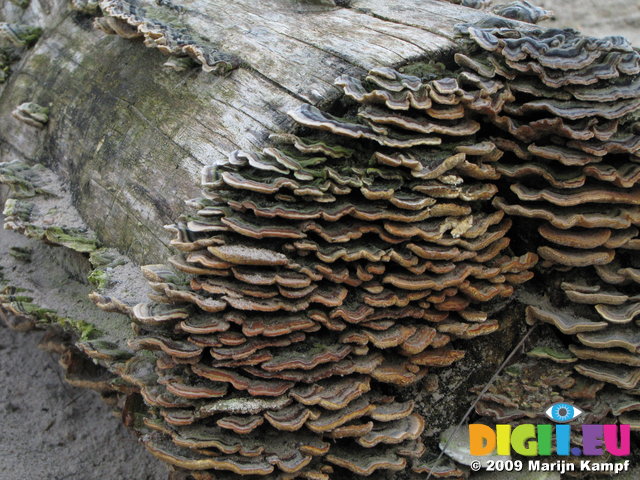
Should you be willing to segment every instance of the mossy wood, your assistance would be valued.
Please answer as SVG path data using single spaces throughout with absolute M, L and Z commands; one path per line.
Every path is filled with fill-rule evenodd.
M 24 10 L 5 1 L 0 16 L 6 22 L 43 26 L 43 38 L 12 67 L 15 71 L 0 88 L 0 147 L 3 159 L 19 159 L 43 163 L 63 176 L 84 219 L 106 244 L 119 248 L 141 263 L 161 260 L 167 254 L 167 235 L 161 228 L 184 210 L 184 200 L 196 195 L 201 167 L 226 157 L 232 150 L 259 148 L 270 133 L 291 130 L 293 123 L 286 112 L 304 103 L 326 106 L 339 97 L 339 89 L 332 84 L 341 73 L 359 76 L 375 67 L 400 65 L 412 61 L 435 58 L 454 48 L 453 24 L 478 20 L 485 14 L 442 2 L 415 0 L 402 2 L 352 1 L 349 8 L 332 7 L 309 1 L 290 0 L 219 2 L 172 2 L 129 1 L 152 19 L 160 20 L 203 52 L 216 52 L 206 58 L 232 58 L 230 73 L 221 67 L 222 75 L 197 67 L 177 72 L 162 65 L 169 59 L 156 49 L 144 48 L 142 38 L 124 39 L 93 28 L 90 16 L 71 9 L 68 1 L 58 0 Z M 30 101 L 51 106 L 48 128 L 38 131 L 8 115 L 19 104 Z M 115 2 L 102 2 L 117 11 Z

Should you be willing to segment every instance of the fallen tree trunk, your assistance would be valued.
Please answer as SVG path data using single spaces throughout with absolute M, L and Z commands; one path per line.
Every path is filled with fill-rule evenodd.
M 6 231 L 2 237 L 5 293 L 3 318 L 15 328 L 27 329 L 37 325 L 60 325 L 87 341 L 96 332 L 119 346 L 133 335 L 123 315 L 98 312 L 86 296 L 95 287 L 132 305 L 144 301 L 146 288 L 130 259 L 139 264 L 163 261 L 171 252 L 163 225 L 173 222 L 185 210 L 184 201 L 198 194 L 201 167 L 222 161 L 235 149 L 252 150 L 264 145 L 269 134 L 290 131 L 295 124 L 286 113 L 306 102 L 326 108 L 342 95 L 333 82 L 341 73 L 360 77 L 372 68 L 435 60 L 454 49 L 453 25 L 483 18 L 483 13 L 435 1 L 388 6 L 383 2 L 352 2 L 349 9 L 307 2 L 287 1 L 233 3 L 151 6 L 149 17 L 172 18 L 169 35 L 183 35 L 193 40 L 194 51 L 213 52 L 223 60 L 220 70 L 180 51 L 168 56 L 162 48 L 144 48 L 153 35 L 111 30 L 109 35 L 94 26 L 95 19 L 112 18 L 91 3 L 58 1 L 51 4 L 32 3 L 26 10 L 8 2 L 2 6 L 1 19 L 9 23 L 42 27 L 42 36 L 32 48 L 19 47 L 6 82 L 0 85 L 0 150 L 2 160 L 47 165 L 62 181 L 47 174 L 39 186 L 64 199 L 53 207 L 46 202 L 30 219 L 31 225 L 75 227 L 82 235 L 91 229 L 100 244 L 120 250 L 127 258 L 108 250 L 120 260 L 91 265 L 84 255 L 93 248 L 55 248 Z M 10 113 L 26 101 L 50 108 L 45 129 L 18 121 Z M 81 375 L 66 374 L 68 382 L 97 389 L 111 405 L 122 401 L 95 371 Z M 82 372 L 81 352 L 67 344 L 56 351 L 71 351 Z M 39 266 L 32 274 L 22 268 L 30 259 Z M 27 299 L 10 294 L 19 289 L 27 291 Z M 121 20 L 110 19 L 116 28 L 127 29 Z M 8 275 L 17 261 L 21 274 Z M 57 290 L 59 284 L 65 285 L 63 295 Z M 84 280 L 91 273 L 92 285 Z M 176 18 L 186 23 L 174 26 Z
M 2 316 L 16 329 L 53 324 L 76 335 L 51 342 L 50 348 L 61 353 L 69 382 L 100 391 L 157 457 L 197 479 L 268 475 L 314 479 L 435 475 L 464 476 L 471 459 L 464 447 L 448 448 L 449 431 L 439 446 L 456 462 L 436 460 L 438 433 L 465 415 L 472 385 L 480 395 L 474 412 L 498 423 L 540 416 L 546 399 L 580 401 L 593 422 L 627 413 L 615 395 L 636 395 L 638 338 L 632 323 L 637 313 L 638 190 L 640 55 L 623 38 L 590 39 L 572 31 L 544 30 L 440 2 L 346 2 L 338 7 L 308 2 L 216 2 L 101 1 L 99 6 L 75 0 L 73 13 L 56 4 L 50 11 L 5 7 L 12 70 L 0 94 L 0 117 L 4 219 L 2 270 Z M 528 340 L 533 348 L 487 390 L 481 387 L 512 350 Z M 511 8 L 519 18 L 534 20 L 547 14 L 524 3 Z M 46 27 L 36 44 L 38 30 L 16 25 L 17 20 Z M 534 387 L 521 392 L 518 374 Z M 171 241 L 161 228 L 171 222 Z
M 48 11 L 22 10 L 7 2 L 3 16 L 9 22 L 44 26 L 43 38 L 13 68 L 15 72 L 2 87 L 1 110 L 8 113 L 27 100 L 52 107 L 47 128 L 39 131 L 4 114 L 0 120 L 2 157 L 36 161 L 56 169 L 72 190 L 77 209 L 105 243 L 121 249 L 138 262 L 161 260 L 167 253 L 167 238 L 161 226 L 172 222 L 183 209 L 184 200 L 196 194 L 200 168 L 226 157 L 232 150 L 258 148 L 270 133 L 288 131 L 293 125 L 286 112 L 305 102 L 325 107 L 337 99 L 340 91 L 332 84 L 340 74 L 360 75 L 378 66 L 395 66 L 422 59 L 435 59 L 453 49 L 453 24 L 481 19 L 482 13 L 436 1 L 418 1 L 390 7 L 384 2 L 351 2 L 350 8 L 332 8 L 308 2 L 284 1 L 262 2 L 258 10 L 253 2 L 210 2 L 155 6 L 141 2 L 138 10 L 148 9 L 149 23 L 166 18 L 172 21 L 157 28 L 172 42 L 186 42 L 193 50 L 208 55 L 205 65 L 177 72 L 163 65 L 169 58 L 155 50 L 143 49 L 140 37 L 127 40 L 92 29 L 92 18 L 72 10 L 61 0 Z M 218 76 L 214 73 L 216 55 L 229 59 Z M 104 4 L 118 14 L 117 2 Z

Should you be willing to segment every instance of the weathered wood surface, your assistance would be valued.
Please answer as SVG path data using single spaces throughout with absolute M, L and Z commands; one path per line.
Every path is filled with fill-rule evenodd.
M 4 161 L 22 159 L 51 166 L 67 180 L 80 213 L 106 244 L 118 247 L 139 262 L 150 262 L 165 257 L 167 236 L 161 228 L 184 210 L 183 201 L 197 194 L 200 168 L 236 149 L 259 149 L 269 133 L 287 130 L 293 125 L 286 112 L 304 102 L 327 105 L 339 96 L 332 82 L 341 73 L 357 75 L 377 66 L 395 66 L 420 59 L 437 57 L 453 47 L 453 25 L 483 18 L 480 12 L 432 0 L 409 0 L 401 2 L 354 0 L 349 8 L 333 8 L 308 2 L 284 0 L 183 2 L 181 12 L 149 2 L 147 14 L 175 20 L 205 47 L 240 57 L 241 67 L 222 77 L 196 68 L 179 73 L 162 67 L 167 58 L 156 50 L 144 47 L 140 39 L 127 40 L 95 30 L 89 16 L 71 11 L 64 0 L 34 0 L 26 11 L 6 1 L 0 12 L 4 20 L 42 26 L 43 37 L 13 68 L 14 72 L 0 90 L 0 158 Z M 26 100 L 51 106 L 50 121 L 43 131 L 14 120 L 9 112 Z

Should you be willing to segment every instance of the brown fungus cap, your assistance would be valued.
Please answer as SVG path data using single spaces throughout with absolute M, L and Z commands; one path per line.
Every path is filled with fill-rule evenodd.
M 575 370 L 582 375 L 601 381 L 612 384 L 626 390 L 636 388 L 640 380 L 640 369 L 617 365 L 615 366 L 608 364 L 596 362 L 586 362 L 575 365 Z
M 601 321 L 592 321 L 588 319 L 580 317 L 570 312 L 556 310 L 552 311 L 532 306 L 528 306 L 526 310 L 526 320 L 529 325 L 533 325 L 537 322 L 542 322 L 552 324 L 564 334 L 575 334 L 585 332 L 593 332 L 602 331 L 609 324 Z
M 621 348 L 633 353 L 640 351 L 640 331 L 633 325 L 626 325 L 610 327 L 599 331 L 587 332 L 578 334 L 578 340 L 583 344 L 589 347 L 602 349 L 611 348 Z
M 627 352 L 622 350 L 609 348 L 603 349 L 594 349 L 585 347 L 578 345 L 570 345 L 569 348 L 574 355 L 580 359 L 585 360 L 593 360 L 610 363 L 628 365 L 634 367 L 640 367 L 640 355 Z

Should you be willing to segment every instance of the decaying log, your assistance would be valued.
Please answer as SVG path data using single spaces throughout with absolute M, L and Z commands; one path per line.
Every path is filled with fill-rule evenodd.
M 231 74 L 217 75 L 194 67 L 178 73 L 162 65 L 169 59 L 159 51 L 143 48 L 141 39 L 126 40 L 92 28 L 92 18 L 69 9 L 67 2 L 56 1 L 47 9 L 20 10 L 7 2 L 3 14 L 6 22 L 53 26 L 45 31 L 40 42 L 24 56 L 3 88 L 1 110 L 10 112 L 20 103 L 31 101 L 53 107 L 47 131 L 37 132 L 5 115 L 0 119 L 1 147 L 5 156 L 39 162 L 55 168 L 71 188 L 80 213 L 105 243 L 127 252 L 135 260 L 148 263 L 166 256 L 167 237 L 161 228 L 182 213 L 184 200 L 196 195 L 200 169 L 237 149 L 257 149 L 270 133 L 286 131 L 293 126 L 285 112 L 306 102 L 318 106 L 331 104 L 340 94 L 333 82 L 341 73 L 359 76 L 376 67 L 401 65 L 417 59 L 435 59 L 453 49 L 453 25 L 482 19 L 483 14 L 437 1 L 416 1 L 393 6 L 385 2 L 351 2 L 349 8 L 329 7 L 309 1 L 262 1 L 258 10 L 254 2 L 210 2 L 155 6 L 163 14 L 180 18 L 197 48 L 235 57 L 240 64 Z
M 550 14 L 523 1 L 494 11 L 510 19 L 436 0 L 391 2 L 373 0 L 228 2 L 127 0 L 75 1 L 3 5 L 3 83 L 0 88 L 0 198 L 4 204 L 0 270 L 2 319 L 13 328 L 55 327 L 70 333 L 46 347 L 60 354 L 68 382 L 100 391 L 151 452 L 178 473 L 198 478 L 421 478 L 430 475 L 464 477 L 470 461 L 463 448 L 438 441 L 438 434 L 464 414 L 473 392 L 481 395 L 474 412 L 486 420 L 517 423 L 543 415 L 546 401 L 574 401 L 596 423 L 610 415 L 637 426 L 633 411 L 639 410 L 638 267 L 633 252 L 639 248 L 640 53 L 620 37 L 588 38 L 572 30 L 542 30 L 517 20 L 534 21 Z M 487 390 L 482 385 L 528 330 L 527 358 L 517 357 Z M 451 458 L 433 460 L 441 449 Z M 520 376 L 532 386 L 519 390 Z

